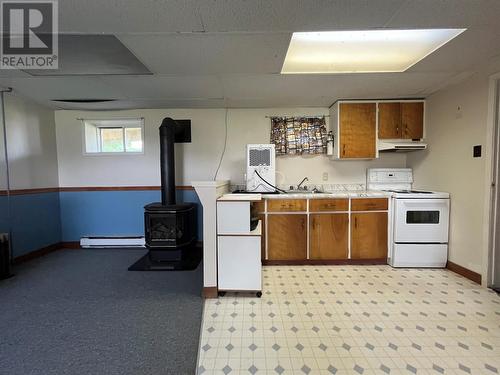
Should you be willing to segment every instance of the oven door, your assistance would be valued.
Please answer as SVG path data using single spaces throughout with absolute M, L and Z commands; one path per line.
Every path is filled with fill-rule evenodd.
M 395 199 L 395 203 L 394 208 L 395 212 L 394 221 L 394 242 L 399 243 L 448 243 L 449 213 L 449 199 Z

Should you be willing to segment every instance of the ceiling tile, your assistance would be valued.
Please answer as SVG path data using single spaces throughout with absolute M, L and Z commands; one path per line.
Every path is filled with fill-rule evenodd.
M 41 100 L 48 99 L 87 99 L 91 98 L 110 99 L 117 99 L 124 98 L 119 91 L 108 85 L 98 78 L 86 77 L 73 77 L 42 77 L 24 78 L 11 80 L 11 84 L 13 88 L 26 96 Z
M 462 27 L 485 26 L 496 26 L 500 17 L 500 1 L 496 0 L 423 0 L 416 1 L 407 1 L 385 26 L 392 28 L 399 28 L 403 27 L 410 28 Z
M 221 99 L 207 99 L 195 100 L 183 99 L 179 100 L 169 99 L 141 99 L 139 100 L 121 100 L 105 103 L 82 103 L 76 104 L 62 103 L 58 103 L 55 105 L 52 103 L 46 103 L 57 109 L 68 109 L 91 110 L 111 110 L 134 109 L 138 109 L 173 108 L 224 108 L 224 101 Z
M 151 76 L 147 77 L 139 76 L 109 76 L 102 78 L 102 82 L 114 88 L 122 97 L 132 99 L 139 99 L 143 98 L 154 99 L 173 99 L 177 100 L 184 99 L 198 99 L 217 98 L 222 99 L 224 95 L 222 85 L 219 79 L 214 76 Z
M 205 33 L 201 34 L 189 34 L 121 35 L 120 40 L 146 64 L 154 73 L 163 74 L 197 74 L 242 73 L 267 73 L 280 72 L 288 46 L 291 34 L 287 33 Z
M 333 30 L 340 28 L 354 29 L 380 27 L 384 25 L 405 1 L 401 0 L 343 0 L 339 1 L 325 0 L 306 1 L 302 0 L 263 0 L 257 1 L 234 0 L 230 1 L 200 1 L 200 13 L 203 20 L 205 31 L 285 31 L 289 32 L 298 31 Z
M 460 72 L 482 63 L 500 53 L 499 49 L 500 45 L 500 28 L 494 32 L 488 29 L 470 28 L 457 37 L 413 66 L 407 71 L 414 72 Z
M 157 31 L 166 32 L 194 32 L 203 30 L 203 25 L 197 9 L 199 1 L 193 0 L 170 0 L 166 1 L 146 0 L 141 1 L 129 0 L 115 0 L 111 1 L 93 0 L 65 0 L 59 2 L 59 31 L 66 33 L 89 33 L 93 34 L 106 33 L 151 32 Z
M 312 1 L 296 0 L 175 0 L 163 1 L 147 0 L 143 1 L 125 0 L 104 1 L 96 0 L 66 0 L 60 2 L 60 30 L 64 32 L 89 33 L 197 32 L 202 31 L 216 32 L 239 31 L 299 31 L 328 30 L 334 28 L 370 28 L 383 26 L 406 0 L 316 0 Z

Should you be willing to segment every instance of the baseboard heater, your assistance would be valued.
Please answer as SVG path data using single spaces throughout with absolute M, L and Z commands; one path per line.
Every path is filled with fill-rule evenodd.
M 83 248 L 116 248 L 131 247 L 136 248 L 145 246 L 145 241 L 144 236 L 88 236 L 86 237 L 82 237 L 80 241 L 80 246 Z

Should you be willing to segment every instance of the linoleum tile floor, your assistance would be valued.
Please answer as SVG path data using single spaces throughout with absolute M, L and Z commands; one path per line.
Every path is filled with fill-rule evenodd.
M 249 294 L 232 293 L 220 298 L 206 300 L 199 351 L 197 374 L 331 374 L 498 374 L 500 370 L 500 298 L 497 294 L 447 270 L 441 269 L 394 269 L 388 266 L 268 266 L 263 268 L 263 297 L 259 298 Z

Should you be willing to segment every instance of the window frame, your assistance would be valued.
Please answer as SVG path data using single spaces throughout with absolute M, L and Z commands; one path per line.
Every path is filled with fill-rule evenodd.
M 126 155 L 144 155 L 145 151 L 145 135 L 144 118 L 110 118 L 88 119 L 80 119 L 82 123 L 82 150 L 84 156 L 108 156 L 113 155 L 117 156 Z M 102 151 L 101 129 L 122 129 L 123 151 L 116 152 Z M 126 135 L 125 128 L 141 128 L 142 150 L 140 151 L 126 151 Z M 96 133 L 97 147 L 98 151 L 94 152 L 88 152 L 87 149 L 86 128 L 88 122 L 96 127 Z M 118 125 L 119 121 L 131 121 L 131 120 L 140 122 L 137 124 L 123 125 Z M 96 123 L 103 122 L 116 122 L 117 124 L 101 125 L 96 125 Z

